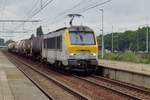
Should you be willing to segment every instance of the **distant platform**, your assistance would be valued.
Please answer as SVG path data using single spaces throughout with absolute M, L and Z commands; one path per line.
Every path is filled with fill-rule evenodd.
M 0 52 L 0 100 L 49 100 L 33 83 L 27 78 L 25 77 L 23 73 L 18 70 L 15 65 L 12 64 L 2 52 Z
M 100 60 L 99 64 L 100 66 L 98 67 L 102 67 L 104 68 L 103 73 L 103 75 L 112 79 L 117 80 L 128 83 L 136 85 L 142 87 L 150 89 L 150 64 L 140 64 L 128 62 L 118 61 L 104 60 Z
M 150 64 L 142 64 L 138 63 L 126 62 L 121 61 L 107 60 L 100 60 L 99 63 L 100 66 L 104 66 L 104 67 L 116 69 L 121 70 L 127 71 L 140 74 L 146 75 L 150 76 Z
M 0 46 L 0 48 L 7 48 L 9 46 Z

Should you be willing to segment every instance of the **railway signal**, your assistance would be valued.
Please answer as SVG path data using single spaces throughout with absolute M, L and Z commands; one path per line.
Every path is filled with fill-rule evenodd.
M 102 50 L 101 48 L 102 52 L 102 60 L 104 56 L 104 10 L 103 9 L 99 9 L 102 13 L 102 29 L 101 27 L 102 35 Z

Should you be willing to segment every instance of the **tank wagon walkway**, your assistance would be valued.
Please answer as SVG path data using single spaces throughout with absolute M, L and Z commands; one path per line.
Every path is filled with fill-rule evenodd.
M 141 74 L 150 76 L 150 64 L 140 64 L 129 62 L 118 61 L 106 60 L 100 60 L 99 63 L 99 65 L 104 67 L 109 68 L 121 70 L 132 72 Z
M 39 89 L 24 76 L 25 75 L 21 73 L 7 58 L 0 50 L 0 100 L 48 100 L 48 99 Z

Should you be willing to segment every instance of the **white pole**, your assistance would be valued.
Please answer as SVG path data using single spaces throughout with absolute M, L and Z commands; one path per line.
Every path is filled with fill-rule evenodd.
M 102 30 L 102 60 L 104 56 L 104 10 L 102 9 L 99 10 L 102 12 L 102 27 L 101 32 Z
M 139 52 L 139 33 L 137 31 L 137 52 Z M 138 27 L 138 31 L 140 28 L 141 27 Z
M 148 45 L 149 45 L 148 41 L 149 43 L 148 34 L 148 16 L 146 19 L 147 26 L 146 35 L 146 51 L 148 54 L 149 50 L 148 51 L 149 47 Z
M 113 53 L 113 25 L 112 28 L 112 46 L 111 50 Z

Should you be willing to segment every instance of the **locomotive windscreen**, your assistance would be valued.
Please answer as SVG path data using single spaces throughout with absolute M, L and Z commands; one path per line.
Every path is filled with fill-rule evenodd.
M 72 45 L 95 45 L 96 44 L 94 34 L 93 32 L 70 32 L 69 37 L 70 35 L 70 40 Z

